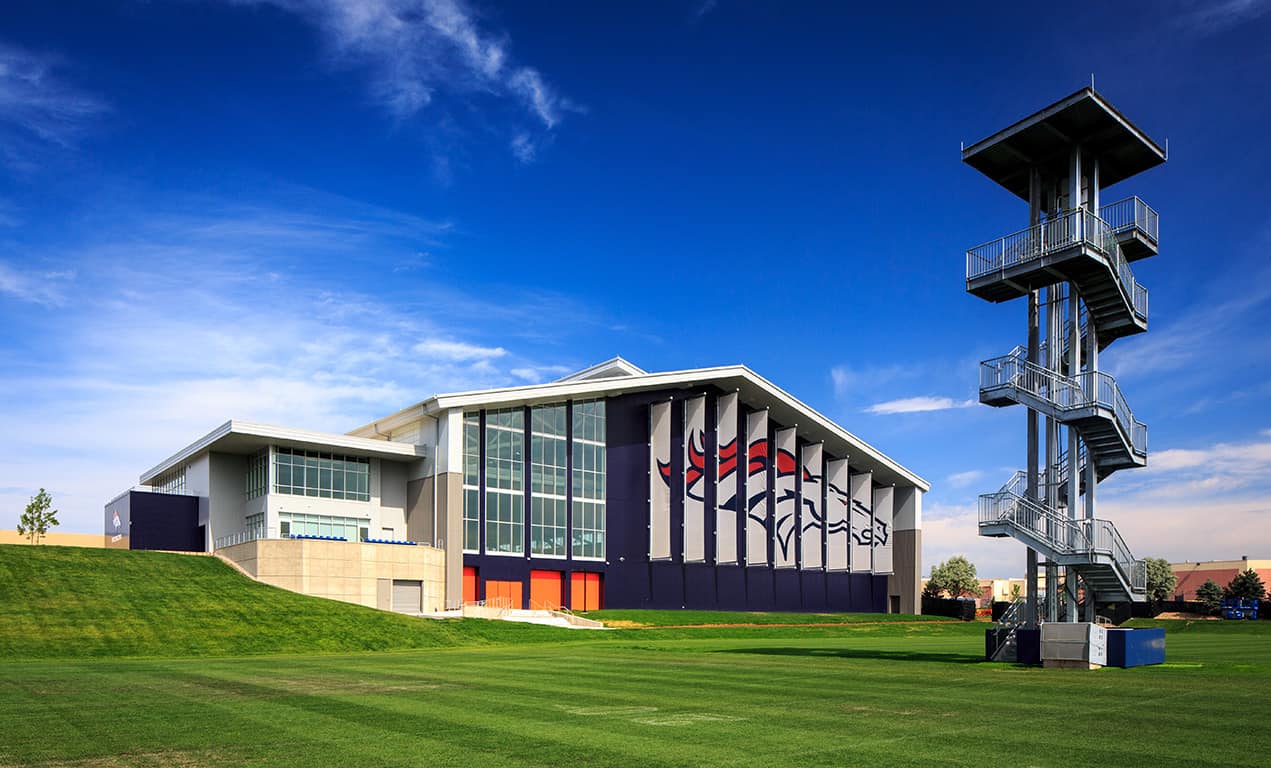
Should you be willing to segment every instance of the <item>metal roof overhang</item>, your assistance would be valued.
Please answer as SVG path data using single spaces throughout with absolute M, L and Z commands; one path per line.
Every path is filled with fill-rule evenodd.
M 339 434 L 310 431 L 249 422 L 231 420 L 226 422 L 141 475 L 140 483 L 145 484 L 167 471 L 205 452 L 214 451 L 220 453 L 248 455 L 270 445 L 326 452 L 336 452 L 346 455 L 403 462 L 424 458 L 423 447 L 405 443 L 398 443 Z
M 797 426 L 799 438 L 813 442 L 823 441 L 832 453 L 848 457 L 853 470 L 874 471 L 876 482 L 883 484 L 914 485 L 924 492 L 929 490 L 929 483 L 885 454 L 744 366 L 735 365 L 710 368 L 578 381 L 560 381 L 547 384 L 439 395 L 355 430 L 352 434 L 369 435 L 382 428 L 394 429 L 420 418 L 457 408 L 472 409 L 557 403 L 569 399 L 608 397 L 636 392 L 669 389 L 712 391 L 738 391 L 741 402 L 754 409 L 768 408 L 772 420 L 784 425 Z
M 1100 188 L 1106 187 L 1163 163 L 1166 158 L 1165 151 L 1091 88 L 1085 88 L 964 149 L 961 159 L 1027 202 L 1029 168 L 1035 166 L 1059 176 L 1066 175 L 1072 146 L 1077 143 L 1096 154 L 1100 163 Z

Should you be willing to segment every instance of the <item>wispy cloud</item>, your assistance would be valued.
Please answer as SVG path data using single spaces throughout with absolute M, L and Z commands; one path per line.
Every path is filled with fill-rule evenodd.
M 453 361 L 465 361 L 490 360 L 507 356 L 507 350 L 502 347 L 486 347 L 458 341 L 437 339 L 428 339 L 414 346 L 414 351 L 420 354 Z
M 696 0 L 692 5 L 690 12 L 690 16 L 693 21 L 700 20 L 713 11 L 718 6 L 718 0 Z
M 1175 17 L 1175 24 L 1196 34 L 1203 35 L 1215 34 L 1238 25 L 1254 21 L 1271 11 L 1271 3 L 1266 0 L 1188 0 L 1182 4 L 1182 12 Z
M 507 35 L 483 29 L 478 13 L 460 0 L 233 0 L 235 4 L 270 5 L 293 13 L 318 27 L 338 61 L 368 67 L 372 73 L 372 87 L 379 102 L 399 120 L 413 116 L 430 106 L 438 94 L 476 94 L 510 98 L 539 125 L 538 137 L 521 129 L 510 145 L 518 161 L 531 162 L 545 135 L 557 127 L 567 112 L 580 111 L 579 106 L 559 93 L 535 67 L 515 63 Z
M 91 242 L 59 245 L 38 272 L 0 254 L 0 301 L 46 302 L 57 311 L 22 313 L 30 334 L 0 335 L 0 352 L 8 362 L 0 384 L 0 415 L 13 439 L 0 442 L 0 488 L 0 509 L 20 507 L 39 484 L 57 496 L 65 530 L 100 530 L 101 503 L 136 481 L 139 473 L 228 417 L 340 432 L 436 393 L 515 384 L 556 369 L 560 345 L 575 328 L 605 324 L 559 296 L 503 290 L 496 301 L 458 291 L 424 276 L 381 281 L 400 253 L 416 253 L 422 240 L 445 250 L 445 225 L 349 202 L 325 198 L 289 208 L 196 200 L 170 211 L 151 206 L 110 216 L 112 228 L 93 232 Z M 58 294 L 39 294 L 37 287 L 56 280 Z M 482 343 L 482 338 L 498 333 L 503 347 Z M 26 336 L 42 339 L 40 345 L 26 345 Z M 426 279 L 427 304 L 418 299 Z
M 75 279 L 75 272 L 70 270 L 54 271 L 37 271 L 25 270 L 0 261 L 0 295 L 6 295 L 27 302 L 48 307 L 57 307 L 65 302 L 65 290 L 70 282 Z
M 48 147 L 70 148 L 80 139 L 92 120 L 108 109 L 103 101 L 65 82 L 54 73 L 56 58 L 0 44 L 0 157 L 8 166 L 21 170 L 31 170 L 39 165 L 38 159 Z
M 976 400 L 957 400 L 948 397 L 928 396 L 919 396 L 892 400 L 874 404 L 865 408 L 863 412 L 879 415 L 888 415 L 938 411 L 965 408 L 976 405 Z
M 950 474 L 947 478 L 949 485 L 955 488 L 961 488 L 969 486 L 984 477 L 985 473 L 980 470 L 971 470 Z
M 513 368 L 508 373 L 525 383 L 535 384 L 553 380 L 571 372 L 569 366 L 548 365 L 544 366 Z

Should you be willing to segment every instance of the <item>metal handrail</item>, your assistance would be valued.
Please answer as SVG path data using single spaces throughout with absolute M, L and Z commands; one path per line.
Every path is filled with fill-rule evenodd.
M 1114 233 L 1119 234 L 1136 228 L 1154 244 L 1158 242 L 1159 234 L 1159 214 L 1136 195 L 1101 207 L 1098 215 L 1110 225 Z
M 1136 420 L 1114 377 L 1104 372 L 1081 372 L 1072 378 L 1029 361 L 1025 350 L 1017 345 L 1010 354 L 980 362 L 980 392 L 1004 387 L 1021 390 L 1048 403 L 1058 411 L 1070 411 L 1083 408 L 1099 407 L 1111 410 L 1119 427 L 1136 455 L 1147 456 L 1147 425 Z
M 1120 249 L 1114 230 L 1105 220 L 1083 207 L 1066 211 L 1047 221 L 967 250 L 966 276 L 968 281 L 1013 267 L 1077 245 L 1088 245 L 1108 259 L 1123 297 L 1136 316 L 1147 319 L 1148 303 L 1148 290 L 1138 284 Z
M 1005 524 L 1023 531 L 1045 543 L 1055 552 L 1062 555 L 1104 554 L 1109 556 L 1125 582 L 1137 593 L 1145 590 L 1145 561 L 1136 559 L 1111 521 L 1099 519 L 1074 520 L 1041 503 L 1007 489 L 1016 481 L 1014 476 L 1000 492 L 979 496 L 978 526 Z M 1025 474 L 1017 471 L 1016 476 Z

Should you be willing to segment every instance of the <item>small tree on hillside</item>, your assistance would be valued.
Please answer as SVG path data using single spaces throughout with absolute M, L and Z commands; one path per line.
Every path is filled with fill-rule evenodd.
M 1266 588 L 1259 575 L 1252 569 L 1248 569 L 1237 574 L 1223 591 L 1223 596 L 1229 598 L 1262 599 L 1266 592 Z
M 31 544 L 39 544 L 41 538 L 46 535 L 50 527 L 58 525 L 56 517 L 58 511 L 51 509 L 52 499 L 44 488 L 40 488 L 39 492 L 31 498 L 29 503 L 20 517 L 17 530 L 20 535 L 27 536 Z
M 1211 579 L 1208 579 L 1203 585 L 1196 590 L 1196 597 L 1199 602 L 1203 603 L 1206 609 L 1210 612 L 1216 612 L 1219 607 L 1223 594 L 1223 588 Z
M 977 577 L 975 566 L 963 556 L 959 555 L 932 567 L 928 588 L 933 596 L 944 593 L 953 598 L 966 596 L 977 597 L 982 593 Z
M 1153 601 L 1161 601 L 1170 599 L 1174 596 L 1177 580 L 1169 563 L 1166 559 L 1148 557 L 1144 560 L 1146 568 L 1146 586 L 1148 598 Z

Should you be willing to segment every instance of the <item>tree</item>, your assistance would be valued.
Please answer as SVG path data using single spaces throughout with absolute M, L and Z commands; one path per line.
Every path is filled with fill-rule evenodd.
M 1144 560 L 1146 568 L 1146 586 L 1148 598 L 1153 601 L 1161 601 L 1174 598 L 1177 580 L 1169 563 L 1166 559 L 1148 557 Z
M 1229 598 L 1261 599 L 1266 592 L 1266 588 L 1259 575 L 1252 569 L 1248 569 L 1237 574 L 1223 591 L 1223 596 Z
M 44 488 L 40 488 L 39 492 L 31 498 L 19 520 L 18 529 L 19 535 L 27 536 L 31 544 L 39 544 L 41 538 L 47 534 L 49 528 L 59 524 L 56 518 L 58 511 L 51 509 L 52 498 Z
M 1208 579 L 1203 585 L 1196 590 L 1196 597 L 1199 602 L 1203 603 L 1206 609 L 1211 612 L 1216 612 L 1219 607 L 1223 594 L 1223 588 L 1211 579 Z
M 959 555 L 932 567 L 927 589 L 933 597 L 945 593 L 954 598 L 965 596 L 978 597 L 981 592 L 974 565 L 963 556 Z

